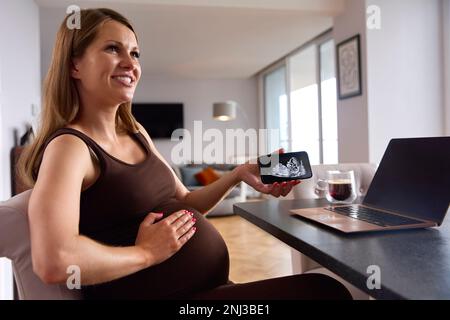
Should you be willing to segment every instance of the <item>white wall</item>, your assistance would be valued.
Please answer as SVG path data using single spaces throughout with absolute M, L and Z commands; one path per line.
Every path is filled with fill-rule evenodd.
M 43 82 L 50 66 L 52 52 L 54 47 L 57 32 L 61 23 L 65 17 L 66 13 L 66 7 L 57 8 L 41 7 L 39 9 L 40 36 L 41 56 L 40 55 L 41 63 L 41 78 Z
M 0 1 L 0 86 L 0 105 L 1 109 L 0 124 L 0 144 L 1 148 L 0 161 L 0 201 L 10 197 L 10 167 L 9 152 L 14 143 L 13 136 L 13 130 L 17 127 L 20 135 L 24 133 L 26 123 L 32 121 L 31 112 L 31 103 L 40 105 L 40 56 L 39 33 L 39 17 L 37 4 L 30 0 L 20 0 L 12 1 Z M 12 277 L 10 263 L 0 259 L 0 299 L 12 299 Z
M 184 105 L 184 121 L 185 127 L 193 136 L 194 120 L 202 120 L 203 131 L 210 128 L 218 128 L 225 137 L 225 129 L 230 128 L 258 128 L 257 95 L 257 82 L 255 78 L 247 79 L 206 80 L 190 79 L 175 79 L 147 76 L 143 76 L 136 91 L 134 101 L 137 102 L 182 102 Z M 224 122 L 217 121 L 212 118 L 212 106 L 214 102 L 226 100 L 233 100 L 237 101 L 248 118 L 246 119 L 238 108 L 237 113 L 237 117 L 234 121 Z M 171 163 L 171 149 L 178 143 L 168 140 L 158 140 L 155 140 L 156 147 L 167 160 Z M 204 147 L 209 143 L 205 142 Z
M 3 103 L 3 84 L 2 80 L 3 80 L 2 60 L 1 55 L 1 51 L 0 53 L 0 150 L 3 150 L 3 131 L 2 126 L 3 122 L 2 117 Z M 3 197 L 3 175 L 4 177 L 3 171 L 3 167 L 4 166 L 0 165 L 0 199 L 4 198 Z M 1 161 L 0 164 L 2 163 Z
M 443 4 L 445 0 L 346 0 L 344 13 L 334 18 L 333 32 L 336 43 L 359 33 L 361 37 L 362 95 L 338 101 L 339 162 L 369 161 L 376 163 L 380 161 L 390 139 L 401 137 L 438 136 L 446 134 L 445 125 L 450 126 L 450 105 L 446 107 L 444 102 L 449 90 L 444 90 L 444 46 L 448 47 L 448 39 L 445 45 L 443 30 Z M 366 8 L 370 5 L 378 5 L 381 10 L 381 29 L 366 29 Z M 446 8 L 447 18 L 450 9 Z
M 184 102 L 184 113 L 185 128 L 193 132 L 193 120 L 203 120 L 203 130 L 210 128 L 218 128 L 225 134 L 225 128 L 258 128 L 257 115 L 257 83 L 255 79 L 229 79 L 225 80 L 215 79 L 195 79 L 167 78 L 148 75 L 144 73 L 137 88 L 134 102 Z M 45 77 L 49 64 L 57 30 L 65 14 L 64 9 L 60 8 L 42 8 L 40 12 L 41 42 L 41 52 L 42 80 Z M 227 122 L 220 122 L 212 119 L 212 103 L 225 100 L 236 100 L 245 111 L 250 123 L 247 123 L 238 110 L 237 120 Z M 155 145 L 165 158 L 170 162 L 171 149 L 178 143 L 168 140 L 155 140 Z M 60 19 L 53 18 L 60 17 Z
M 3 188 L 0 200 L 9 198 L 11 193 L 10 184 L 10 165 L 9 156 L 10 150 L 14 143 L 13 130 L 18 128 L 20 136 L 24 133 L 26 123 L 31 123 L 33 119 L 30 108 L 32 104 L 40 105 L 40 55 L 39 32 L 39 18 L 38 7 L 32 0 L 20 0 L 16 1 L 0 1 L 0 41 L 2 48 L 0 52 L 0 57 L 2 68 L 2 116 L 1 134 L 2 144 L 0 159 L 3 178 L 1 182 Z
M 444 111 L 445 119 L 445 134 L 450 136 L 450 0 L 443 0 L 442 23 L 443 21 L 443 34 L 444 56 L 444 82 L 445 104 L 445 113 Z
M 333 36 L 336 45 L 345 40 L 357 34 L 360 34 L 361 48 L 362 95 L 342 100 L 337 99 L 338 121 L 338 134 L 339 144 L 338 151 L 340 163 L 351 162 L 367 162 L 369 159 L 368 136 L 368 117 L 367 84 L 366 77 L 367 73 L 366 62 L 366 29 L 365 6 L 365 1 L 361 0 L 346 0 L 344 13 L 334 18 L 333 32 Z
M 381 10 L 382 19 L 381 30 L 367 30 L 367 44 L 369 127 L 370 160 L 376 163 L 380 160 L 390 139 L 397 137 L 439 136 L 444 134 L 444 109 L 442 23 L 442 0 L 368 0 L 366 3 L 378 5 Z

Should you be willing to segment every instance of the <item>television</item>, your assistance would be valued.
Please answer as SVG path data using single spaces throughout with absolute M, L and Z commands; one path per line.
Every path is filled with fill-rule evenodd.
M 183 105 L 182 103 L 132 103 L 132 114 L 136 119 L 147 131 L 152 139 L 161 139 L 168 138 L 170 139 L 173 131 L 180 128 L 184 128 Z

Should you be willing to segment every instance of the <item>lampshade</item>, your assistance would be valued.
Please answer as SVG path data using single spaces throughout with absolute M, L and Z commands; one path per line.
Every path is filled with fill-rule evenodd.
M 213 115 L 214 119 L 222 121 L 227 121 L 232 120 L 236 118 L 236 113 L 237 103 L 234 101 L 228 101 L 224 102 L 218 102 L 213 104 Z

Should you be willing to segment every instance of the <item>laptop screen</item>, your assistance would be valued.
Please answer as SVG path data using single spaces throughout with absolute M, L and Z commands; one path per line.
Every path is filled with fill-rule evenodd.
M 437 137 L 435 138 L 419 138 L 397 139 L 391 140 L 387 148 L 365 198 L 363 203 L 379 208 L 394 211 L 412 217 L 435 222 L 441 224 L 449 207 L 450 201 L 450 137 Z

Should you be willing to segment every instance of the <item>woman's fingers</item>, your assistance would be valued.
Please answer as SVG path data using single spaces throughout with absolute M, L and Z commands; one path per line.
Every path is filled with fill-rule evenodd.
M 196 221 L 192 213 L 186 210 L 180 210 L 171 214 L 162 221 L 155 223 L 151 223 L 160 218 L 158 214 L 153 213 L 144 221 L 148 224 L 149 222 L 148 228 L 140 228 L 135 242 L 137 245 L 149 250 L 154 254 L 154 259 L 156 263 L 164 261 L 181 249 L 194 235 L 196 231 L 196 227 L 194 225 Z
M 177 230 L 190 221 L 193 217 L 193 213 L 189 211 L 185 210 L 182 210 L 182 215 L 176 220 L 172 223 L 172 225 L 176 232 L 176 230 Z
M 183 236 L 191 231 L 197 219 L 193 217 L 193 213 L 187 210 L 181 210 L 176 212 L 171 215 L 166 219 L 169 226 L 174 231 L 175 235 L 178 240 Z
M 279 197 L 281 193 L 281 184 L 277 182 L 276 182 L 272 184 L 273 188 L 272 189 L 271 194 L 276 197 Z
M 180 210 L 176 212 L 175 212 L 166 218 L 166 222 L 169 224 L 173 224 L 174 223 L 179 219 L 183 217 L 187 214 L 189 215 L 189 211 L 185 210 Z
M 281 196 L 285 197 L 291 190 L 293 185 L 291 184 L 293 183 L 283 182 L 281 184 Z
M 153 212 L 150 212 L 145 218 L 142 223 L 143 223 L 148 226 L 149 225 L 153 224 L 155 221 L 161 219 L 163 217 L 163 213 L 161 212 L 157 213 Z
M 285 153 L 285 152 L 284 148 L 279 148 L 279 149 L 273 152 L 273 153 L 277 153 L 280 154 Z
M 191 218 L 184 224 L 176 230 L 176 234 L 178 239 L 185 235 L 187 233 L 193 228 L 196 221 L 196 218 Z
M 294 180 L 285 182 L 277 183 L 279 182 L 274 183 L 271 185 L 272 189 L 269 193 L 276 197 L 283 196 L 283 197 L 289 194 L 293 187 L 301 183 L 301 180 Z
M 261 192 L 266 194 L 271 193 L 272 189 L 273 189 L 273 185 L 268 185 L 264 184 L 261 182 L 258 183 L 253 186 L 253 187 L 256 191 Z
M 196 227 L 191 227 L 189 231 L 179 238 L 179 241 L 181 246 L 185 244 L 194 234 L 196 231 Z

